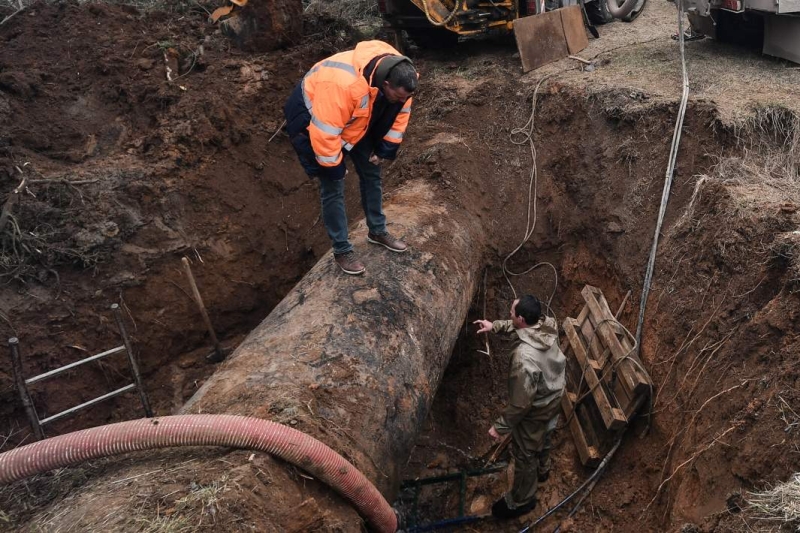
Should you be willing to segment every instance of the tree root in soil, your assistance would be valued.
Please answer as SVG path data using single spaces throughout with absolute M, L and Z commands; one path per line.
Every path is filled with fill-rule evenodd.
M 662 490 L 674 477 L 681 470 L 715 445 L 720 442 L 723 437 L 729 433 L 741 427 L 744 423 L 743 421 L 739 421 L 712 439 L 713 440 L 697 451 L 675 468 L 669 476 L 661 482 L 657 489 L 655 494 L 644 510 L 643 514 L 647 512 L 661 493 Z
M 74 182 L 60 179 L 29 179 L 27 170 L 23 171 L 27 164 L 15 167 L 22 177 L 21 183 L 9 193 L 0 213 L 0 282 L 7 283 L 15 280 L 25 283 L 32 280 L 43 282 L 51 273 L 59 286 L 59 277 L 54 267 L 64 264 L 78 264 L 83 267 L 93 266 L 100 261 L 100 252 L 93 250 L 85 250 L 70 245 L 69 228 L 59 226 L 59 220 L 65 221 L 71 218 L 70 210 L 49 205 L 46 199 L 39 198 L 28 189 L 29 185 L 40 184 L 46 187 L 69 187 L 67 197 L 77 195 L 83 206 L 83 195 L 74 185 L 94 183 L 99 180 L 83 180 Z M 22 194 L 26 192 L 34 199 L 33 203 L 21 203 Z M 59 210 L 58 217 L 50 216 L 53 209 Z M 57 204 L 62 201 L 60 192 Z

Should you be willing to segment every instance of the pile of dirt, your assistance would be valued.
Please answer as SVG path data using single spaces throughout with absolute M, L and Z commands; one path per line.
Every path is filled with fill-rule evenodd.
M 107 308 L 112 302 L 123 303 L 156 411 L 168 412 L 181 405 L 213 369 L 204 360 L 205 333 L 178 267 L 181 256 L 189 256 L 219 335 L 233 343 L 260 321 L 328 246 L 319 228 L 319 209 L 315 189 L 295 164 L 290 145 L 281 142 L 282 104 L 291 88 L 313 62 L 345 45 L 350 35 L 345 27 L 286 52 L 258 56 L 238 50 L 198 9 L 181 14 L 141 13 L 130 7 L 63 2 L 34 4 L 0 28 L 0 186 L 5 196 L 27 178 L 27 190 L 10 203 L 11 215 L 0 239 L 0 336 L 19 336 L 26 374 L 32 375 L 120 343 Z M 35 386 L 31 392 L 42 417 L 89 399 L 125 380 L 128 372 L 123 359 L 88 366 L 60 381 Z M 124 418 L 139 412 L 133 394 L 97 407 L 49 428 L 48 434 Z M 29 439 L 6 359 L 0 366 L 1 415 L 11 421 L 7 446 Z
M 178 265 L 188 255 L 219 336 L 231 347 L 259 322 L 329 246 L 320 221 L 316 187 L 304 176 L 280 127 L 283 100 L 313 62 L 347 46 L 347 28 L 331 30 L 311 21 L 305 42 L 276 53 L 254 54 L 238 50 L 197 11 L 176 19 L 103 4 L 37 4 L 0 29 L 0 191 L 12 191 L 26 175 L 29 189 L 13 206 L 14 226 L 0 236 L 0 336 L 19 336 L 28 376 L 119 343 L 107 306 L 123 303 L 155 412 L 166 415 L 183 404 L 215 367 L 206 362 L 207 340 Z M 784 133 L 763 121 L 747 130 L 765 144 L 747 143 L 741 132 L 721 123 L 713 102 L 694 102 L 689 110 L 647 318 L 642 356 L 657 387 L 651 430 L 641 441 L 630 436 L 572 530 L 664 531 L 689 525 L 696 530 L 723 531 L 737 527 L 739 494 L 800 471 L 796 446 L 798 387 L 796 354 L 798 193 L 794 180 L 762 171 L 773 156 L 791 158 Z M 550 82 L 540 93 L 534 136 L 538 148 L 537 230 L 510 266 L 517 272 L 544 260 L 557 266 L 558 283 L 546 268 L 515 280 L 516 290 L 546 297 L 555 289 L 552 307 L 559 319 L 578 314 L 583 284 L 599 286 L 614 307 L 630 289 L 634 295 L 620 319 L 629 329 L 635 326 L 641 280 L 651 241 L 677 103 L 642 90 L 591 83 L 591 72 Z M 505 317 L 513 295 L 499 271 L 501 259 L 519 243 L 525 231 L 530 152 L 511 131 L 529 119 L 532 91 L 507 46 L 473 42 L 454 53 L 415 56 L 423 81 L 401 157 L 385 169 L 387 194 L 411 177 L 429 180 L 448 209 L 464 211 L 484 224 L 493 236 L 485 285 L 467 319 Z M 476 464 L 491 444 L 486 432 L 505 398 L 506 344 L 492 340 L 488 360 L 483 343 L 466 324 L 406 475 L 410 478 L 445 473 Z M 161 487 L 140 505 L 147 528 L 198 522 L 233 531 L 248 524 L 241 516 L 257 515 L 247 491 L 288 502 L 305 502 L 302 511 L 286 510 L 296 530 L 346 530 L 335 516 L 319 518 L 317 501 L 329 495 L 311 481 L 305 493 L 282 495 L 281 481 L 304 475 L 260 456 L 246 473 L 228 472 L 222 450 L 213 469 L 197 473 L 194 486 Z M 95 364 L 32 391 L 42 417 L 125 383 L 123 362 Z M 33 503 L 1 493 L 4 515 L 21 528 L 42 507 L 87 484 L 98 471 L 128 467 L 135 459 L 91 466 L 68 479 L 40 478 L 32 483 Z M 578 462 L 568 431 L 558 431 L 555 442 L 556 471 L 541 492 L 541 505 L 526 520 L 472 525 L 475 531 L 513 531 L 570 492 L 589 474 Z M 47 429 L 49 435 L 140 415 L 134 396 L 123 396 Z M 6 448 L 30 440 L 7 362 L 0 362 L 0 414 L 9 421 Z M 505 487 L 504 475 L 469 483 L 467 510 L 483 513 Z M 441 502 L 421 507 L 429 520 L 457 510 L 457 497 L 433 493 Z M 346 184 L 350 218 L 360 211 L 356 180 Z M 236 485 L 263 470 L 281 475 L 253 486 Z M 190 467 L 191 455 L 175 454 L 164 467 Z M 168 66 L 180 77 L 167 81 Z M 265 516 L 253 526 L 268 528 Z

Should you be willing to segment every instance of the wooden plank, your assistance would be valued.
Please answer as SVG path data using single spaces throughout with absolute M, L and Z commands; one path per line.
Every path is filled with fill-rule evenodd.
M 561 341 L 560 349 L 567 359 L 566 378 L 569 386 L 570 379 L 573 383 L 577 387 L 579 383 L 583 381 L 581 378 L 581 370 L 574 354 L 569 341 L 565 334 Z M 576 390 L 575 393 L 580 393 L 581 391 Z
M 629 391 L 623 386 L 623 382 L 618 377 L 615 383 L 614 382 L 613 392 L 617 401 L 617 405 L 621 408 L 626 415 L 630 420 L 628 410 L 633 402 L 631 400 L 631 391 Z
M 595 372 L 599 372 L 603 367 L 595 358 L 591 350 L 587 348 L 586 335 L 584 335 L 576 319 L 573 323 L 574 330 L 577 336 L 577 340 L 573 342 L 578 342 L 583 348 L 583 353 L 586 354 L 586 358 L 589 362 L 589 365 L 594 368 Z M 592 327 L 587 317 L 586 323 L 591 332 Z M 581 363 L 581 368 L 583 368 L 585 363 Z M 565 333 L 567 331 L 565 327 L 564 329 Z
M 619 383 L 620 382 L 626 393 L 630 397 L 634 397 L 635 382 L 632 377 L 627 374 L 618 378 Z M 592 315 L 586 320 L 595 331 L 598 323 Z M 610 369 L 606 369 L 609 375 L 605 376 L 606 382 L 610 381 L 611 377 L 611 373 Z M 599 339 L 599 331 L 596 335 Z M 617 368 L 618 373 L 619 375 L 619 368 Z M 602 348 L 606 348 L 604 344 Z M 608 352 L 610 355 L 610 348 Z
M 633 364 L 634 371 L 638 375 L 640 380 L 647 383 L 652 384 L 652 381 L 649 375 L 646 371 L 642 365 L 640 368 L 641 360 L 637 357 L 632 357 L 633 360 L 639 363 L 639 365 Z M 631 350 L 633 346 L 632 342 L 626 335 L 622 337 L 621 336 L 620 341 L 624 349 L 627 351 Z M 646 394 L 652 393 L 652 387 L 648 387 Z
M 585 28 L 581 7 L 577 5 L 573 5 L 556 10 L 561 14 L 561 18 L 564 32 L 566 39 L 568 51 L 570 55 L 576 54 L 586 48 L 589 43 Z
M 590 315 L 595 322 L 597 333 L 608 348 L 610 348 L 613 360 L 619 363 L 617 367 L 618 375 L 626 381 L 626 385 L 638 395 L 649 393 L 651 384 L 646 380 L 643 381 L 641 377 L 635 370 L 635 364 L 630 361 L 625 360 L 629 353 L 622 345 L 616 334 L 615 328 L 611 324 L 616 321 L 607 306 L 603 309 L 597 299 L 594 291 L 600 290 L 588 285 L 581 291 L 590 311 Z
M 575 412 L 581 426 L 583 428 L 585 437 L 590 446 L 595 446 L 601 453 L 604 440 L 603 436 L 615 433 L 608 431 L 604 428 L 604 425 L 598 409 L 593 401 L 583 401 L 574 406 Z
M 587 385 L 591 388 L 593 397 L 602 417 L 606 428 L 611 429 L 619 429 L 623 427 L 627 424 L 627 419 L 621 410 L 613 406 L 608 397 L 605 388 L 600 382 L 595 370 L 591 365 L 587 364 L 588 360 L 586 349 L 578 335 L 576 319 L 567 318 L 564 323 L 564 329 L 578 363 L 583 370 Z
M 577 318 L 578 323 L 582 324 L 585 321 L 589 314 L 589 309 L 587 305 L 584 305 L 584 306 L 579 314 Z
M 578 318 L 579 328 L 584 340 L 584 344 L 589 346 L 589 350 L 592 360 L 596 362 L 595 368 L 598 370 L 602 368 L 606 359 L 603 354 L 603 348 L 601 344 L 600 339 L 596 333 L 594 333 L 594 328 L 591 322 L 591 317 L 588 306 L 584 306 L 585 313 L 582 311 Z
M 524 72 L 528 72 L 544 65 L 569 56 L 566 38 L 564 32 L 561 15 L 558 11 L 544 13 L 515 19 L 513 25 L 514 33 Z
M 600 455 L 596 447 L 590 445 L 587 441 L 580 423 L 577 416 L 572 415 L 576 396 L 570 392 L 562 395 L 561 403 L 562 409 L 567 420 L 569 420 L 569 426 L 582 464 L 589 466 L 596 466 L 600 461 Z

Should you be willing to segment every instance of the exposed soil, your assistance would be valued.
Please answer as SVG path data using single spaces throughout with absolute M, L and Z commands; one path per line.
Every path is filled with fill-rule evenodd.
M 264 55 L 237 50 L 197 12 L 166 16 L 102 4 L 37 4 L 0 29 L 0 200 L 27 175 L 29 191 L 14 206 L 14 226 L 0 236 L 0 337 L 19 336 L 26 374 L 32 375 L 120 343 L 108 308 L 114 301 L 123 305 L 154 410 L 161 415 L 175 412 L 216 368 L 204 359 L 211 346 L 180 269 L 180 257 L 188 256 L 222 344 L 232 348 L 269 313 L 330 246 L 320 221 L 316 186 L 304 176 L 280 127 L 283 100 L 313 62 L 349 45 L 348 31 L 307 19 L 304 43 Z M 641 440 L 631 433 L 605 476 L 571 526 L 573 531 L 729 531 L 743 526 L 740 494 L 785 479 L 800 469 L 798 439 L 797 280 L 798 176 L 775 161 L 790 161 L 797 136 L 791 111 L 775 105 L 720 111 L 716 102 L 694 100 L 690 105 L 645 324 L 642 357 L 657 387 L 651 428 Z M 490 359 L 476 351 L 485 348 L 467 324 L 477 317 L 505 317 L 512 295 L 499 270 L 500 261 L 523 238 L 530 160 L 528 145 L 511 143 L 511 130 L 527 121 L 536 74 L 521 76 L 511 47 L 478 41 L 449 54 L 416 53 L 422 84 L 402 156 L 385 170 L 388 194 L 410 178 L 428 179 L 451 208 L 480 219 L 494 240 L 487 258 L 487 291 L 479 291 L 405 475 L 409 478 L 439 474 L 474 465 L 491 444 L 486 432 L 504 400 L 507 345 L 492 339 Z M 676 111 L 675 93 L 652 85 L 668 75 L 614 78 L 641 52 L 674 60 L 666 26 L 646 31 L 648 11 L 631 26 L 654 42 L 621 52 L 592 72 L 571 72 L 549 81 L 539 94 L 535 133 L 539 167 L 537 231 L 510 266 L 517 272 L 543 260 L 554 264 L 559 275 L 552 306 L 559 318 L 578 315 L 584 283 L 600 287 L 614 307 L 633 290 L 620 322 L 635 330 L 641 282 L 650 245 Z M 299 494 L 283 494 L 283 481 L 303 475 L 265 456 L 247 467 L 276 476 L 253 486 L 237 483 L 249 476 L 227 470 L 228 452 L 219 450 L 217 468 L 197 473 L 194 485 L 152 486 L 141 502 L 136 528 L 153 531 L 209 526 L 221 531 L 265 530 L 273 517 L 247 522 L 261 497 L 306 504 L 278 519 L 291 531 L 357 529 L 347 517 L 319 516 L 316 502 L 332 496 L 312 482 Z M 0 519 L 19 530 L 52 524 L 59 501 L 104 471 L 121 471 L 137 461 L 131 456 L 37 478 L 22 490 L 0 491 Z M 124 360 L 95 364 L 32 388 L 39 416 L 47 416 L 127 383 Z M 553 476 L 541 489 L 541 505 L 524 520 L 471 524 L 474 531 L 515 531 L 565 496 L 590 473 L 579 465 L 568 431 L 556 432 Z M 130 393 L 47 427 L 48 436 L 142 415 L 136 396 Z M 6 358 L 0 359 L 0 388 L 5 448 L 31 441 Z M 507 485 L 505 473 L 469 483 L 466 511 L 483 514 Z M 432 521 L 457 512 L 457 491 L 426 491 L 421 516 Z M 552 272 L 544 267 L 514 281 L 517 290 L 547 297 L 554 289 Z M 194 451 L 180 451 L 163 462 L 169 468 L 190 467 Z M 351 219 L 360 211 L 355 180 L 346 191 Z M 621 38 L 616 23 L 592 47 Z M 730 116 L 747 115 L 750 126 L 732 128 Z M 167 82 L 168 64 L 181 78 Z

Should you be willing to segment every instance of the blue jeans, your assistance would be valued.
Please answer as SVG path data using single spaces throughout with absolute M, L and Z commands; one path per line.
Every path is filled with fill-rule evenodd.
M 382 206 L 382 193 L 381 170 L 380 166 L 372 164 L 368 160 L 372 152 L 371 141 L 357 143 L 349 154 L 359 177 L 362 208 L 363 208 L 370 234 L 377 235 L 386 234 L 386 221 Z M 335 180 L 319 177 L 320 191 L 322 207 L 322 218 L 332 243 L 334 254 L 341 254 L 351 251 L 353 247 L 348 237 L 348 224 L 344 200 L 345 180 Z

